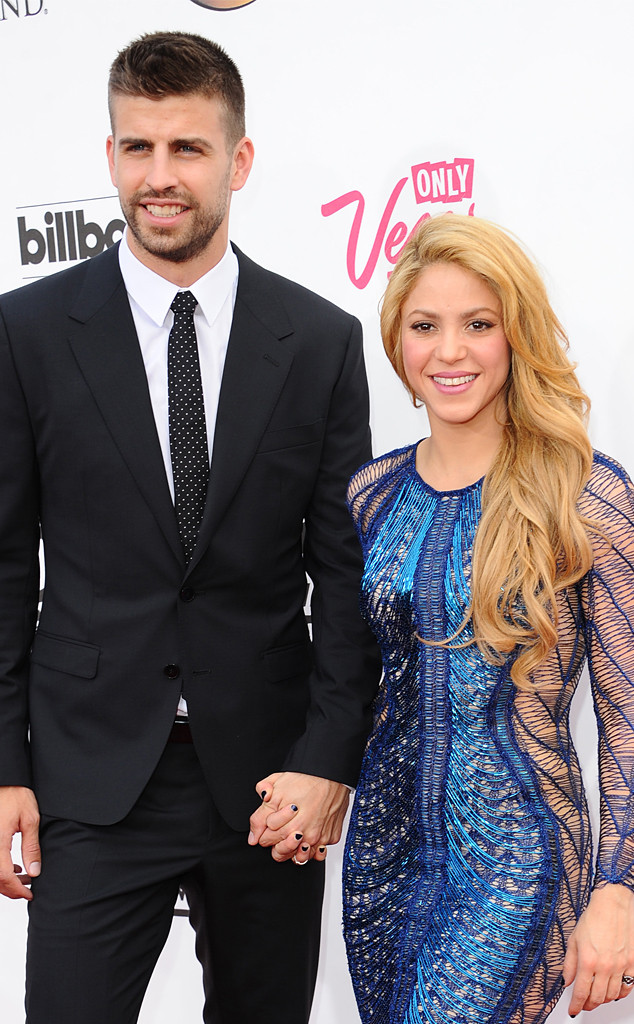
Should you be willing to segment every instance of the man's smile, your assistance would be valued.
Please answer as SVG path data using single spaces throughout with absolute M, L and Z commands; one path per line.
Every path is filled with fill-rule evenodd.
M 187 210 L 189 207 L 182 205 L 177 205 L 161 206 L 148 203 L 142 204 L 151 215 L 158 217 L 165 218 L 173 217 Z

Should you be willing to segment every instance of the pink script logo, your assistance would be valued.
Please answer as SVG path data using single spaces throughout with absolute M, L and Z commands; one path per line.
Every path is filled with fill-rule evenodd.
M 360 234 L 364 218 L 366 204 L 363 194 L 355 189 L 323 205 L 320 212 L 326 218 L 352 204 L 356 205 L 347 248 L 347 270 L 351 281 L 358 289 L 364 289 L 372 279 L 382 250 L 391 266 L 396 263 L 402 249 L 420 223 L 432 215 L 427 209 L 410 230 L 404 220 L 395 220 L 395 209 L 407 184 L 411 180 L 416 205 L 431 203 L 454 204 L 473 198 L 474 159 L 456 158 L 451 162 L 424 162 L 411 167 L 411 177 L 404 177 L 397 182 L 384 208 L 365 267 L 357 275 L 357 258 Z M 468 207 L 468 215 L 474 215 L 475 202 Z

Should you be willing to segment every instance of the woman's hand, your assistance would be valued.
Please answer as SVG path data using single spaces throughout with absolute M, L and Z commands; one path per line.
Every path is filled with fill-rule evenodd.
M 310 859 L 325 860 L 326 846 L 337 843 L 341 836 L 350 793 L 349 787 L 336 782 L 301 773 L 283 772 L 273 774 L 258 782 L 256 788 L 262 799 L 262 804 L 250 818 L 249 844 L 270 847 L 273 859 L 279 862 L 290 859 L 301 867 Z
M 623 979 L 634 979 L 634 893 L 624 885 L 608 884 L 594 890 L 587 908 L 581 916 L 570 938 L 563 968 L 564 983 L 567 987 L 574 981 L 569 1013 L 572 1018 L 582 1010 L 592 1010 L 603 1003 L 623 998 L 633 990 L 634 982 L 626 984 Z

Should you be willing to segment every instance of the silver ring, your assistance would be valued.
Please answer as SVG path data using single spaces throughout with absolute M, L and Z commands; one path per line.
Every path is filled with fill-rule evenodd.
M 623 975 L 622 979 L 622 983 L 627 986 L 633 986 L 634 984 L 634 976 L 630 975 Z
M 298 866 L 305 866 L 308 862 L 308 860 L 304 861 L 301 861 L 297 860 L 295 855 L 293 855 L 292 858 L 293 863 L 294 863 Z M 634 980 L 633 978 L 633 982 L 634 984 Z

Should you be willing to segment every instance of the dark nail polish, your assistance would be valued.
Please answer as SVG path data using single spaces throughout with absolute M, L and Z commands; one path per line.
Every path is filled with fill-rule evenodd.
M 309 851 L 310 847 L 307 845 L 302 845 L 301 848 L 302 851 L 305 852 Z
M 298 810 L 298 809 L 297 805 L 293 804 L 291 805 L 291 809 L 293 812 L 297 812 Z
M 298 841 L 302 839 L 303 838 L 303 834 L 301 833 L 296 833 L 295 835 L 295 839 Z
M 321 846 L 318 848 L 320 853 L 326 852 L 325 851 L 326 848 L 323 846 Z
M 266 796 L 268 791 L 264 790 L 262 791 L 261 792 L 261 797 L 263 800 Z

